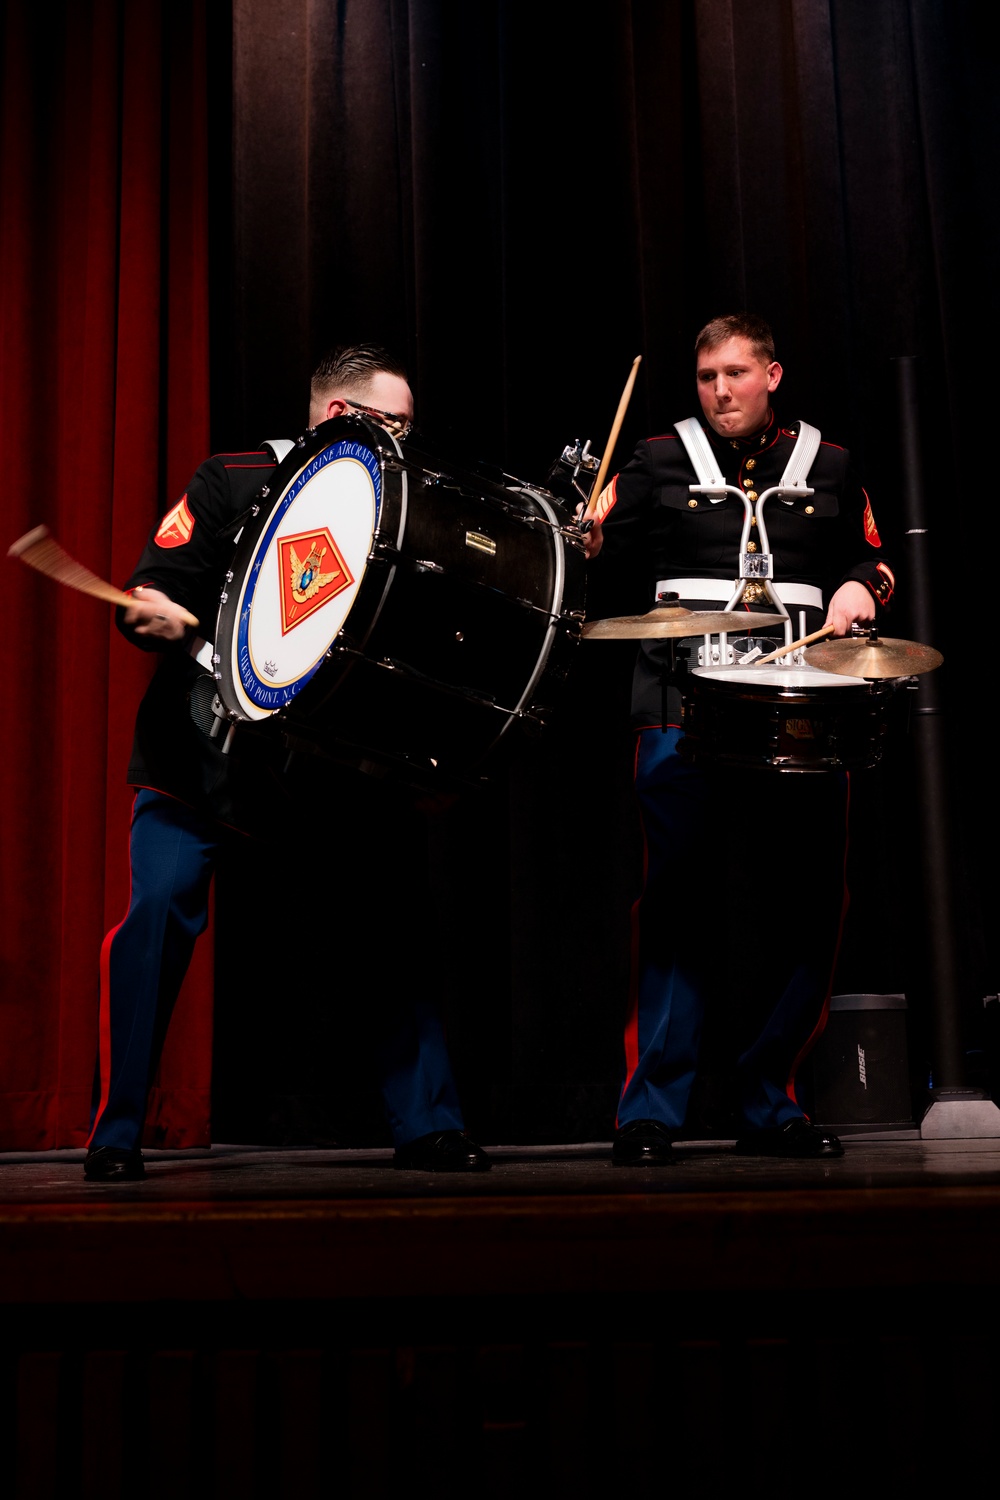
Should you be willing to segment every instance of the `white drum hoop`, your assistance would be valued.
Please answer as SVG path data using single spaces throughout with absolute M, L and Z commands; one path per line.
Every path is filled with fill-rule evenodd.
M 237 718 L 259 721 L 288 706 L 319 669 L 341 631 L 360 589 L 381 515 L 383 496 L 383 469 L 377 449 L 348 437 L 330 442 L 299 465 L 274 502 L 262 527 L 255 528 L 254 540 L 231 571 L 242 578 L 235 603 L 224 593 L 220 608 L 217 652 L 229 671 L 219 678 L 229 691 L 219 696 Z

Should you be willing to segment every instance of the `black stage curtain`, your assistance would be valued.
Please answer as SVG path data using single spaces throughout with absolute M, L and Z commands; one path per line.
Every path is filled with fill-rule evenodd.
M 408 361 L 426 441 L 446 458 L 475 458 L 537 482 L 573 437 L 603 447 L 633 357 L 644 358 L 615 457 L 623 463 L 635 440 L 690 413 L 692 338 L 709 316 L 748 306 L 771 320 L 785 368 L 781 411 L 810 419 L 853 452 L 869 486 L 883 540 L 899 571 L 901 603 L 888 633 L 910 638 L 894 360 L 917 356 L 922 410 L 921 444 L 933 540 L 935 612 L 949 729 L 968 1048 L 982 1046 L 982 996 L 998 988 L 993 853 L 996 825 L 986 735 L 992 643 L 990 571 L 998 530 L 978 425 L 960 404 L 996 326 L 996 121 L 984 6 L 956 0 L 594 0 L 534 6 L 509 0 L 233 0 L 232 253 L 217 270 L 214 424 L 217 446 L 299 431 L 304 425 L 308 372 L 324 345 L 360 337 L 384 340 Z M 439 850 L 454 987 L 453 1039 L 474 1125 L 490 1138 L 586 1138 L 610 1128 L 627 960 L 627 915 L 637 855 L 628 784 L 627 702 L 631 649 L 584 644 L 561 726 L 476 805 L 453 812 Z M 919 893 L 913 888 L 915 818 L 905 751 L 883 771 L 855 777 L 854 900 L 836 989 L 908 992 L 917 1030 L 917 1075 L 928 1065 L 920 1032 L 928 1013 Z M 757 914 L 809 893 L 783 889 L 762 852 L 733 847 Z M 589 612 L 618 612 L 630 595 L 593 574 Z M 330 1088 L 326 1051 L 307 1085 L 289 1053 L 285 1094 Z M 732 921 L 747 921 L 724 882 L 708 895 Z M 236 1085 L 222 1078 L 217 1098 L 235 1100 Z

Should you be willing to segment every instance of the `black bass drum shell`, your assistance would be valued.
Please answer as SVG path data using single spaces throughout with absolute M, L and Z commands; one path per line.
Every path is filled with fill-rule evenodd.
M 432 785 L 483 779 L 501 746 L 523 727 L 540 727 L 556 703 L 583 625 L 585 593 L 583 548 L 557 498 L 512 478 L 460 467 L 396 441 L 379 427 L 356 418 L 337 418 L 320 426 L 282 460 L 260 509 L 240 533 L 216 622 L 217 692 L 228 718 L 242 728 L 283 735 L 290 745 L 313 749 L 342 762 Z

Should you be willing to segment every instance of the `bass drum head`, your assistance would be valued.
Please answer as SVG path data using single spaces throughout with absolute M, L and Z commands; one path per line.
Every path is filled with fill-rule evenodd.
M 355 604 L 365 574 L 383 503 L 383 477 L 379 453 L 363 441 L 349 437 L 323 444 L 310 458 L 298 453 L 299 465 L 268 511 L 266 504 L 240 535 L 229 584 L 220 609 L 216 638 L 220 672 L 219 695 L 224 706 L 239 718 L 257 722 L 286 707 L 317 673 Z M 278 472 L 295 462 L 292 451 Z

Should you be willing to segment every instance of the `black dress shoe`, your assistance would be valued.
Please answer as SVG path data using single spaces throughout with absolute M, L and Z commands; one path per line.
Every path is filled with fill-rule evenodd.
M 493 1166 L 486 1152 L 463 1131 L 453 1129 L 427 1134 L 396 1148 L 393 1159 L 393 1167 L 398 1170 L 461 1172 L 487 1171 Z
M 733 1148 L 734 1154 L 805 1159 L 835 1158 L 844 1156 L 844 1148 L 838 1138 L 798 1117 L 779 1127 L 751 1132 L 737 1140 Z
M 674 1159 L 669 1129 L 658 1120 L 644 1119 L 628 1123 L 616 1132 L 612 1148 L 612 1165 L 617 1166 L 669 1165 Z
M 106 1146 L 88 1150 L 84 1165 L 84 1175 L 87 1180 L 102 1182 L 142 1180 L 145 1175 L 144 1161 L 141 1151 L 137 1148 L 130 1150 Z

